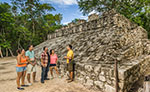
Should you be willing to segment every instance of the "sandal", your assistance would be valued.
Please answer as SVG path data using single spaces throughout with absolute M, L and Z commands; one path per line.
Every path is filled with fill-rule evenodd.
M 65 80 L 72 80 L 69 78 L 67 79 Z
M 74 82 L 73 81 L 73 80 L 69 80 L 68 83 Z
M 19 90 L 24 90 L 24 88 L 18 87 L 16 88 Z

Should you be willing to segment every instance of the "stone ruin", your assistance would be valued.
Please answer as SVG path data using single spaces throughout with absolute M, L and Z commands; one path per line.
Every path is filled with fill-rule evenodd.
M 100 18 L 98 17 L 100 16 L 95 13 L 88 16 L 88 21 L 90 21 Z
M 115 92 L 115 80 L 114 65 L 116 58 L 118 61 L 118 65 L 119 87 L 119 92 L 136 92 L 135 86 L 142 84 L 141 80 L 143 80 L 144 75 L 147 75 L 150 71 L 150 41 L 148 40 L 147 33 L 142 27 L 136 24 L 131 22 L 126 18 L 122 15 L 118 13 L 114 10 L 110 10 L 102 14 L 102 16 L 93 20 L 86 22 L 85 20 L 84 22 L 63 27 L 63 28 L 56 30 L 56 32 L 48 35 L 48 40 L 36 46 L 34 50 L 38 59 L 42 51 L 43 46 L 47 46 L 50 49 L 54 49 L 58 56 L 61 63 L 60 66 L 61 75 L 66 76 L 66 60 L 62 58 L 67 54 L 66 46 L 69 44 L 72 44 L 75 55 L 74 59 L 76 63 L 76 68 L 75 72 L 76 76 L 75 79 L 79 82 L 86 86 L 87 88 L 91 88 L 96 90 L 100 90 L 102 92 Z

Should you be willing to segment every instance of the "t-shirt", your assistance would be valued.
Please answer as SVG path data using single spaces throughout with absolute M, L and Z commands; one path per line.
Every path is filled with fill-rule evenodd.
M 28 51 L 30 50 L 26 51 L 25 56 L 28 56 L 31 61 L 34 61 L 34 51 Z
M 55 53 L 54 55 L 50 55 L 50 64 L 56 64 L 56 62 L 58 59 L 57 55 Z
M 67 54 L 67 57 L 71 57 L 73 61 L 74 55 L 74 54 L 72 50 L 69 50 Z M 67 59 L 67 63 L 69 63 L 69 59 Z

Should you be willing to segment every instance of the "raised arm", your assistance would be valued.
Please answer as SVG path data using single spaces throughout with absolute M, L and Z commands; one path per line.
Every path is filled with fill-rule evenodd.
M 68 55 L 70 56 L 65 56 L 66 59 L 72 59 L 73 55 L 73 54 Z

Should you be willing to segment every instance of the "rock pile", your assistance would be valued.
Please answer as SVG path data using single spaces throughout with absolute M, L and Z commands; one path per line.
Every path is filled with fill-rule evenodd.
M 129 92 L 130 90 L 134 85 L 143 75 L 147 73 L 150 66 L 150 61 L 149 63 L 150 57 L 149 55 L 150 51 L 150 42 L 147 38 L 147 32 L 141 27 L 131 22 L 123 16 L 118 13 L 114 10 L 113 10 L 106 12 L 98 19 L 82 23 L 65 28 L 59 30 L 59 32 L 54 34 L 55 35 L 49 35 L 49 40 L 46 41 L 35 47 L 35 52 L 37 57 L 40 58 L 41 51 L 43 46 L 47 46 L 51 49 L 55 49 L 56 53 L 58 54 L 59 60 L 61 63 L 61 71 L 62 75 L 66 75 L 65 68 L 66 62 L 63 58 L 66 53 L 67 53 L 66 49 L 66 45 L 71 44 L 73 45 L 73 49 L 75 54 L 76 68 L 76 79 L 84 85 L 89 88 L 97 89 L 106 92 L 114 92 L 115 88 L 114 67 L 114 61 L 117 60 L 119 61 L 119 75 L 120 83 L 119 81 L 120 92 Z

